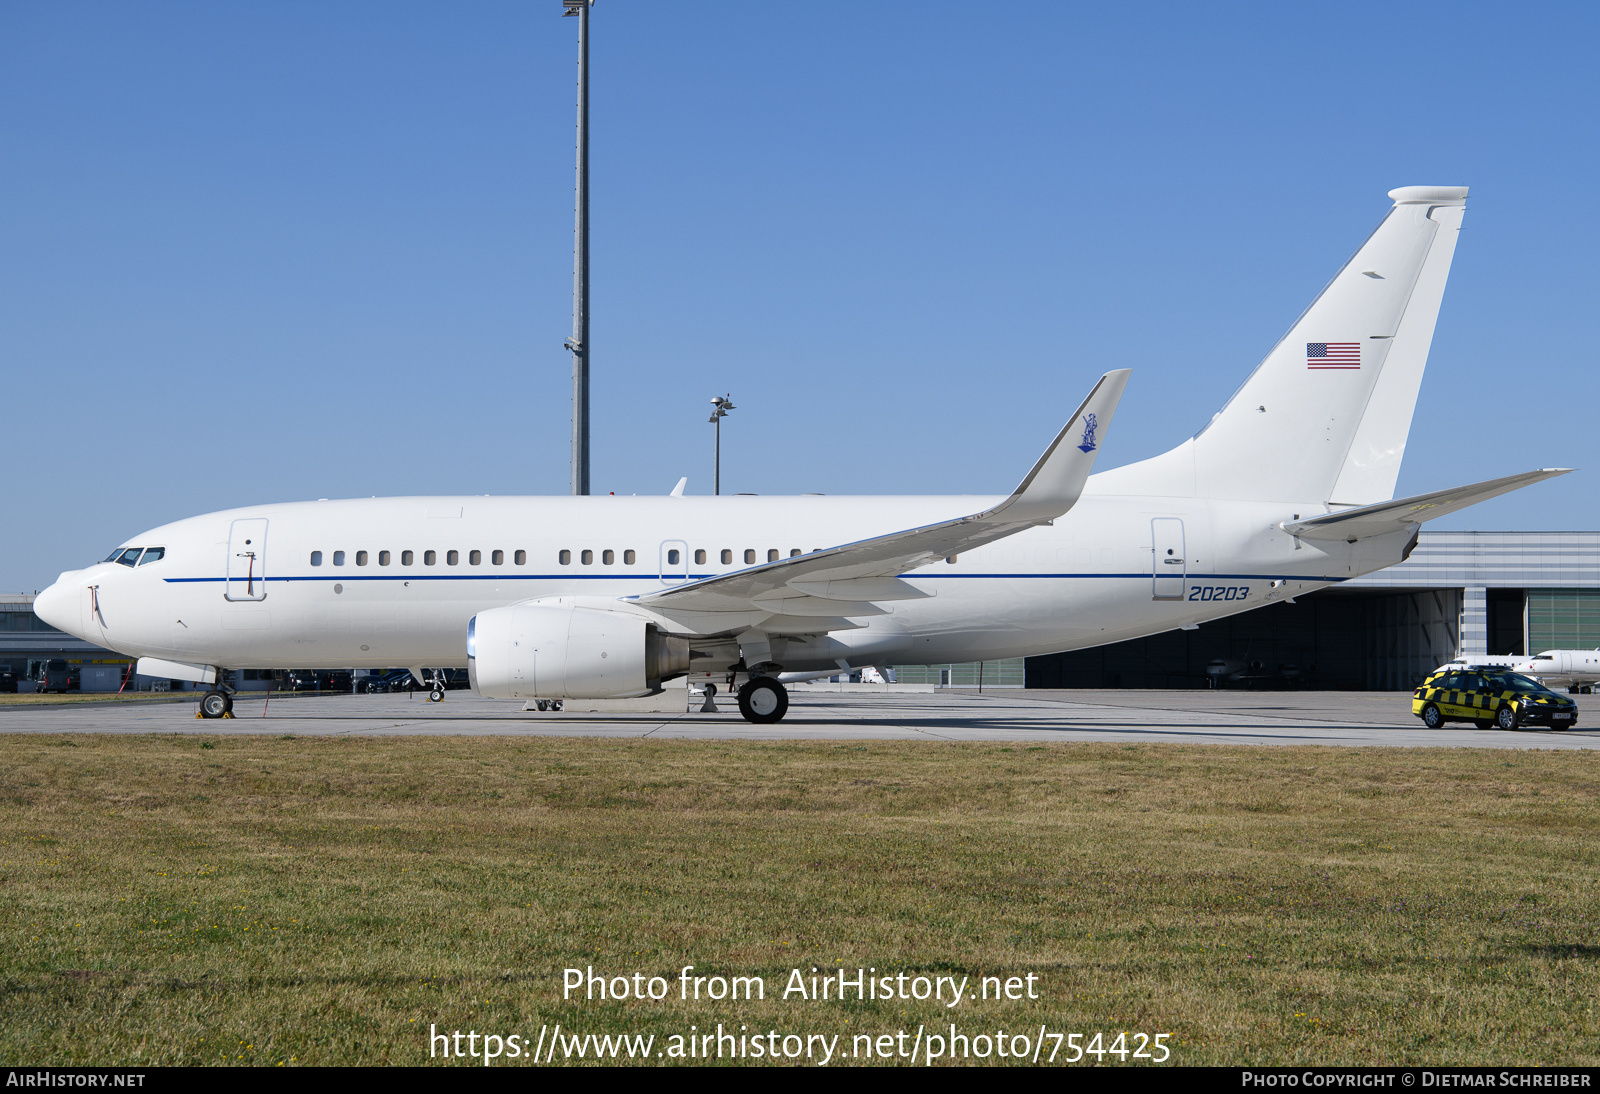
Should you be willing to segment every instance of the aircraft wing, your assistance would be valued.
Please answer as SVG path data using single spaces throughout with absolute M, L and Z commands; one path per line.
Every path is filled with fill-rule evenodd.
M 1475 484 L 1355 508 L 1303 520 L 1283 523 L 1281 527 L 1291 535 L 1309 539 L 1353 541 L 1399 531 L 1408 526 L 1415 526 L 1522 487 L 1568 473 L 1573 469 L 1538 469 L 1537 470 Z
M 1077 502 L 1131 372 L 1117 369 L 1102 377 L 1018 487 L 1006 500 L 986 511 L 821 550 L 690 583 L 640 597 L 634 602 L 659 612 L 764 612 L 785 617 L 784 629 L 799 627 L 823 631 L 849 625 L 844 617 L 883 614 L 875 602 L 921 598 L 930 595 L 898 579 L 899 574 L 967 551 L 1062 516 Z

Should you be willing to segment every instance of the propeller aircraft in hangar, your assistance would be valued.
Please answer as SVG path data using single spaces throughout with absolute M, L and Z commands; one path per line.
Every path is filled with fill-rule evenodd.
M 50 625 L 141 660 L 138 672 L 209 684 L 201 713 L 222 717 L 232 705 L 226 670 L 290 668 L 434 668 L 466 666 L 478 695 L 513 700 L 617 698 L 650 694 L 674 677 L 715 672 L 737 688 L 740 712 L 751 722 L 778 722 L 789 707 L 785 682 L 869 666 L 990 660 L 1092 647 L 1197 624 L 1358 577 L 1406 559 L 1424 522 L 1565 471 L 1539 470 L 1404 499 L 1392 498 L 1468 193 L 1462 186 L 1397 188 L 1385 219 L 1204 429 L 1165 454 L 1091 476 L 1130 374 L 1121 369 L 1102 376 L 1017 488 L 1007 497 L 413 497 L 259 505 L 181 520 L 134 536 L 102 562 L 63 574 L 34 604 Z

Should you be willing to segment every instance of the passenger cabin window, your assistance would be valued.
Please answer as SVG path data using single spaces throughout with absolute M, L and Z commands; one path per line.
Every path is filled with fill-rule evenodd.
M 414 552 L 410 550 L 406 550 L 402 552 L 401 560 L 402 565 L 409 566 L 413 565 L 414 559 Z
M 559 553 L 558 560 L 561 565 L 571 565 L 571 554 L 570 550 L 561 550 Z
M 515 551 L 514 559 L 515 565 L 521 566 L 526 563 L 526 551 L 522 550 Z
M 624 550 L 624 563 L 627 565 L 634 565 L 636 560 L 636 555 L 635 551 L 631 549 Z
M 144 565 L 161 560 L 164 556 L 164 548 L 158 547 L 146 549 L 139 561 L 139 565 Z
M 481 565 L 482 559 L 482 553 L 478 550 L 472 550 L 469 555 L 469 564 L 474 566 Z
M 790 550 L 789 557 L 797 557 L 802 554 L 801 549 L 795 548 Z
M 670 566 L 676 566 L 680 564 L 681 552 L 676 549 L 670 549 L 667 554 L 667 561 Z
M 707 552 L 703 549 L 696 549 L 694 556 L 694 560 L 697 565 L 704 565 L 707 561 Z
M 779 560 L 780 555 L 778 549 L 769 549 L 767 553 L 767 561 L 771 562 Z
M 446 559 L 447 564 L 451 566 L 459 565 L 459 552 L 456 550 L 451 550 L 447 552 Z
M 607 549 L 602 553 L 602 563 L 608 566 L 613 565 L 615 561 L 615 554 L 613 550 Z
M 379 552 L 378 562 L 380 566 L 388 566 L 391 562 L 391 553 L 386 550 Z
M 720 553 L 720 560 L 722 564 L 727 565 L 732 564 L 733 560 L 732 550 L 724 549 Z
M 322 565 L 322 560 L 323 556 L 321 551 L 312 551 L 310 557 L 310 564 L 315 567 Z
M 333 565 L 338 566 L 343 566 L 345 563 L 345 551 L 335 551 L 333 554 Z
M 756 562 L 756 552 L 752 549 L 746 549 L 744 552 L 744 562 L 747 564 L 752 564 Z
M 496 566 L 503 565 L 504 561 L 504 554 L 503 550 L 495 550 L 492 554 L 491 558 L 492 564 Z
M 585 549 L 581 553 L 581 564 L 587 566 L 593 564 L 594 558 L 593 551 Z
M 356 565 L 363 567 L 368 564 L 368 552 L 364 551 L 358 551 L 356 554 Z
M 436 564 L 437 558 L 436 550 L 428 550 L 424 552 L 424 565 L 428 566 L 432 566 Z

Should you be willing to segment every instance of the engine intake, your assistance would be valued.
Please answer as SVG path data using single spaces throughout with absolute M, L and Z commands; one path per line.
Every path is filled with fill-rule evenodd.
M 481 697 L 513 699 L 550 698 L 622 698 L 652 694 L 663 680 L 687 673 L 690 659 L 688 639 L 668 636 L 647 621 L 633 614 L 553 600 L 492 609 L 477 614 L 468 624 L 468 666 L 472 690 Z

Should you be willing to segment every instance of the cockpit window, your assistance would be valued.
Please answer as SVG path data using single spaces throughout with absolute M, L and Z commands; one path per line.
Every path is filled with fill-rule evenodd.
M 136 566 L 142 549 L 135 547 L 124 550 L 115 560 L 120 564 L 131 567 Z
M 111 552 L 102 562 L 108 563 L 113 561 L 121 554 L 124 549 L 119 547 Z
M 138 563 L 141 566 L 161 560 L 164 556 L 164 548 L 160 547 L 146 548 Z

